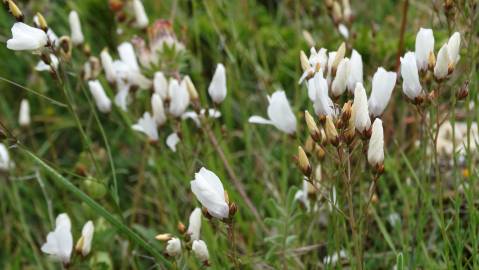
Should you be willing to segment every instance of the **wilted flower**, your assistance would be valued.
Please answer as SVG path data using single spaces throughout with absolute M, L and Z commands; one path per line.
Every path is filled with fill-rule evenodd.
M 30 111 L 30 107 L 29 103 L 27 99 L 23 99 L 21 102 L 20 106 L 19 115 L 19 125 L 23 127 L 29 126 L 31 122 Z
M 149 21 L 143 5 L 141 1 L 139 0 L 134 0 L 133 3 L 133 7 L 135 14 L 136 22 L 136 26 L 138 26 L 140 28 L 144 28 L 147 26 L 148 26 Z
M 3 143 L 0 143 L 0 172 L 3 171 L 5 172 L 12 168 L 14 165 L 10 158 L 7 148 Z
M 389 72 L 380 66 L 373 77 L 372 84 L 372 91 L 368 102 L 369 112 L 373 117 L 380 116 L 383 112 L 387 106 L 396 83 L 397 75 L 395 72 Z
M 354 94 L 354 100 L 352 110 L 353 110 L 352 114 L 355 118 L 355 127 L 359 132 L 363 132 L 369 129 L 371 124 L 369 115 L 368 110 L 368 104 L 366 92 L 362 84 L 357 82 Z
M 284 91 L 278 90 L 272 94 L 272 97 L 268 96 L 268 100 L 269 104 L 267 112 L 269 119 L 264 118 L 259 116 L 253 116 L 249 118 L 249 123 L 264 124 L 268 124 L 273 125 L 280 130 L 286 133 L 291 134 L 296 133 L 296 119 L 293 113 L 286 96 Z
M 96 81 L 88 81 L 89 88 L 91 93 L 100 112 L 107 113 L 111 111 L 111 102 L 109 98 L 106 94 L 102 86 L 98 80 L 94 80 Z
M 76 45 L 82 44 L 84 42 L 84 38 L 81 27 L 79 16 L 77 12 L 72 10 L 69 14 L 69 21 L 71 33 L 71 39 L 73 44 Z
M 168 82 L 165 76 L 162 72 L 155 72 L 153 81 L 153 85 L 155 93 L 158 93 L 163 100 L 165 100 L 168 96 Z
M 112 58 L 107 49 L 105 47 L 100 54 L 100 57 L 101 63 L 105 72 L 106 79 L 111 83 L 113 83 L 116 79 L 116 72 L 114 67 Z
M 46 243 L 42 245 L 41 250 L 45 253 L 50 255 L 54 258 L 60 261 L 64 264 L 69 264 L 73 246 L 73 238 L 71 232 L 71 223 L 69 218 L 67 214 L 64 213 L 57 216 L 56 221 L 56 225 L 54 231 L 48 233 Z
M 176 117 L 180 117 L 184 113 L 190 102 L 189 94 L 186 85 L 186 83 L 182 80 L 181 84 L 175 79 L 171 79 L 169 83 L 168 89 L 170 100 L 169 111 L 172 115 Z
M 337 71 L 331 87 L 333 96 L 337 97 L 341 95 L 345 91 L 348 84 L 349 64 L 349 59 L 347 58 L 343 58 L 339 64 L 337 68 Z
M 174 152 L 176 152 L 176 146 L 180 141 L 180 139 L 177 133 L 172 133 L 167 137 L 166 142 L 167 146 Z
M 29 26 L 26 24 L 20 22 L 16 22 L 11 29 L 12 34 L 12 38 L 7 41 L 7 48 L 11 50 L 37 50 L 47 45 L 47 34 L 43 30 Z
M 187 232 L 190 236 L 191 240 L 199 240 L 200 236 L 201 226 L 202 212 L 200 208 L 195 208 L 190 215 L 189 220 L 189 224 Z
M 192 246 L 192 250 L 195 255 L 201 262 L 206 263 L 208 262 L 209 258 L 209 254 L 206 243 L 202 240 L 194 240 Z
M 401 74 L 403 81 L 403 91 L 405 95 L 409 98 L 413 100 L 421 94 L 422 88 L 419 79 L 418 68 L 417 70 L 415 54 L 412 52 L 407 52 L 404 57 L 400 57 L 401 65 Z
M 166 122 L 167 118 L 164 108 L 163 101 L 158 93 L 154 93 L 152 96 L 151 101 L 152 110 L 154 119 L 155 119 L 158 126 L 162 125 Z
M 94 231 L 94 226 L 92 221 L 87 221 L 89 222 L 86 222 L 82 229 L 82 234 L 77 243 L 75 248 L 77 252 L 80 252 L 84 257 L 88 255 L 90 253 L 91 247 Z
M 446 42 L 440 49 L 437 56 L 436 64 L 434 68 L 434 75 L 438 80 L 443 79 L 448 75 L 449 71 L 449 64 L 450 62 L 448 52 L 448 47 Z
M 363 83 L 363 67 L 362 58 L 360 54 L 355 50 L 353 48 L 351 58 L 349 61 L 349 69 L 347 86 L 349 91 L 353 93 L 355 89 L 356 83 Z
M 157 125 L 155 119 L 151 116 L 149 112 L 144 112 L 143 117 L 139 119 L 137 123 L 132 126 L 132 129 L 143 133 L 147 135 L 150 141 L 154 142 L 158 141 L 159 135 L 158 137 Z
M 376 118 L 372 126 L 372 134 L 369 142 L 368 151 L 368 162 L 373 166 L 379 166 L 383 164 L 384 158 L 384 137 L 383 132 L 382 119 Z
M 227 203 L 225 197 L 225 192 L 222 184 L 219 178 L 212 172 L 203 167 L 199 172 L 195 174 L 195 179 L 190 182 L 192 191 L 203 206 L 207 209 L 209 214 L 214 217 L 221 219 L 229 217 L 229 207 Z
M 223 64 L 219 63 L 216 69 L 208 89 L 208 92 L 213 101 L 218 104 L 222 102 L 225 98 L 227 93 L 226 79 L 225 70 Z
M 415 55 L 417 67 L 420 70 L 428 70 L 429 61 L 430 57 L 434 56 L 434 37 L 432 29 L 428 29 L 420 28 L 417 34 L 415 44 Z
M 166 251 L 166 252 L 169 256 L 174 257 L 180 254 L 181 252 L 181 243 L 180 239 L 176 238 L 173 238 L 167 242 Z

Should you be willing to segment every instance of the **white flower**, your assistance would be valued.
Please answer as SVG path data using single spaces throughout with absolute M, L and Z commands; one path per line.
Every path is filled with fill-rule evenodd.
M 206 243 L 202 240 L 194 240 L 192 246 L 192 250 L 195 255 L 200 261 L 204 263 L 208 261 L 209 259 L 209 254 Z
M 355 50 L 353 49 L 352 53 L 351 58 L 349 61 L 349 70 L 347 86 L 349 91 L 353 93 L 355 89 L 356 83 L 363 83 L 363 67 L 362 58 L 360 54 Z
M 133 46 L 130 42 L 124 42 L 117 47 L 118 51 L 121 61 L 125 63 L 127 66 L 133 70 L 138 71 L 140 70 L 136 55 Z
M 111 102 L 109 98 L 106 94 L 102 86 L 98 80 L 94 80 L 96 81 L 88 81 L 89 88 L 91 93 L 100 112 L 105 113 L 107 113 L 111 111 Z
M 307 85 L 308 91 L 308 95 L 310 99 L 314 105 L 315 113 L 318 115 L 332 115 L 334 111 L 334 105 L 332 99 L 328 95 L 328 85 L 326 79 L 323 79 L 322 72 L 317 72 L 313 78 L 308 81 Z
M 122 80 L 117 80 L 117 93 L 114 100 L 115 104 L 124 111 L 127 111 L 128 99 L 129 92 L 130 88 L 130 85 L 126 83 Z
M 372 126 L 372 134 L 369 143 L 367 157 L 368 155 L 368 161 L 372 166 L 381 165 L 384 160 L 384 139 L 383 132 L 382 119 L 376 118 Z
M 59 62 L 58 58 L 53 54 L 50 54 L 51 65 L 45 63 L 43 60 L 40 60 L 37 64 L 35 68 L 36 71 L 50 71 L 57 70 Z
M 162 72 L 155 72 L 153 81 L 154 91 L 159 94 L 162 99 L 165 100 L 168 96 L 168 82 L 166 78 Z
M 449 67 L 454 68 L 460 57 L 459 53 L 460 47 L 461 38 L 459 32 L 455 32 L 449 39 L 447 45 L 448 54 L 449 60 Z
M 181 252 L 181 243 L 180 239 L 176 238 L 173 238 L 167 242 L 166 251 L 166 252 L 169 256 L 174 257 L 180 254 Z
M 115 81 L 116 79 L 116 73 L 115 69 L 113 65 L 113 61 L 111 56 L 106 48 L 105 49 L 104 48 L 100 54 L 100 57 L 101 63 L 105 72 L 106 79 L 111 83 Z
M 180 139 L 177 133 L 172 133 L 167 137 L 166 142 L 167 146 L 174 152 L 176 152 L 176 146 L 180 141 Z
M 158 93 L 154 93 L 152 96 L 151 101 L 153 116 L 155 118 L 156 122 L 159 126 L 163 125 L 166 122 L 167 118 L 164 108 L 163 101 Z
M 338 26 L 338 30 L 340 34 L 345 38 L 343 39 L 348 39 L 349 37 L 349 31 L 347 27 L 343 24 L 339 24 Z
M 355 118 L 355 128 L 361 132 L 365 131 L 369 128 L 371 124 L 369 115 L 368 110 L 368 104 L 366 92 L 362 84 L 357 82 L 354 94 L 354 100 L 352 108 L 353 112 L 352 114 Z
M 19 125 L 23 127 L 29 126 L 31 122 L 30 111 L 30 107 L 29 103 L 27 99 L 23 99 L 21 102 L 20 106 L 19 115 Z
M 321 48 L 317 53 L 314 48 L 313 46 L 310 50 L 310 54 L 309 61 L 310 65 L 314 68 L 315 71 L 319 72 L 319 70 L 323 70 L 323 72 L 327 70 L 328 60 L 327 51 L 325 48 Z
M 180 117 L 185 111 L 188 106 L 190 101 L 189 94 L 187 89 L 186 82 L 183 80 L 181 84 L 175 79 L 170 80 L 168 91 L 170 98 L 169 113 L 176 117 Z
M 189 220 L 189 224 L 187 232 L 190 236 L 190 237 L 193 241 L 198 240 L 199 240 L 200 236 L 201 226 L 202 212 L 200 208 L 195 208 L 190 215 Z
M 221 219 L 229 217 L 229 208 L 228 204 L 225 199 L 225 192 L 222 184 L 219 178 L 212 172 L 203 167 L 199 172 L 195 174 L 195 179 L 190 182 L 192 191 L 203 206 L 207 209 L 209 214 L 214 217 Z
M 337 264 L 340 259 L 346 259 L 347 257 L 347 255 L 345 250 L 340 250 L 340 251 L 333 254 L 334 255 L 324 257 L 323 262 L 323 264 L 328 265 L 330 264 L 333 265 Z
M 227 93 L 226 78 L 225 69 L 223 64 L 219 63 L 216 69 L 208 89 L 208 92 L 213 101 L 218 104 L 222 102 L 225 98 Z
M 157 125 L 155 119 L 151 116 L 149 112 L 144 112 L 143 117 L 139 119 L 137 123 L 132 126 L 132 129 L 143 133 L 147 135 L 149 139 L 149 140 L 154 142 L 158 141 L 159 135 L 158 137 Z
M 273 125 L 280 130 L 288 134 L 292 134 L 296 132 L 296 119 L 294 114 L 290 106 L 284 91 L 279 90 L 274 92 L 270 98 L 268 95 L 268 100 L 269 104 L 267 112 L 269 119 L 264 118 L 259 116 L 253 116 L 249 118 L 249 123 L 264 124 L 268 124 Z
M 397 75 L 395 72 L 389 72 L 380 66 L 373 77 L 372 84 L 372 91 L 368 102 L 369 112 L 373 117 L 381 115 L 387 106 L 396 83 Z
M 81 252 L 82 256 L 86 256 L 90 253 L 91 247 L 94 231 L 94 226 L 92 221 L 87 221 L 84 225 L 82 229 L 82 234 L 76 245 L 76 251 Z
M 76 45 L 82 44 L 84 42 L 84 38 L 81 27 L 79 16 L 77 12 L 72 10 L 69 14 L 69 21 L 71 33 L 71 39 L 73 44 Z
M 58 37 L 55 33 L 50 27 L 47 31 L 48 40 L 50 41 L 53 46 L 57 47 L 58 45 Z
M 43 47 L 47 44 L 47 34 L 43 30 L 29 26 L 20 22 L 16 22 L 11 29 L 12 34 L 12 38 L 7 41 L 7 48 L 11 50 L 37 50 Z
M 41 250 L 45 253 L 50 255 L 54 258 L 60 261 L 65 264 L 69 264 L 73 246 L 73 238 L 71 232 L 71 223 L 68 215 L 64 214 L 60 214 L 56 219 L 56 226 L 54 231 L 48 233 L 46 243 L 42 245 Z
M 450 63 L 448 52 L 448 47 L 446 42 L 440 49 L 437 56 L 436 64 L 434 68 L 434 75 L 437 79 L 441 79 L 445 78 L 448 74 L 449 70 L 449 61 Z
M 148 26 L 149 21 L 143 5 L 141 1 L 139 0 L 134 0 L 133 3 L 133 7 L 135 15 L 136 21 L 136 26 L 138 26 L 140 28 L 144 28 L 147 26 Z
M 412 52 L 407 52 L 404 57 L 400 57 L 401 67 L 401 74 L 403 81 L 402 87 L 405 95 L 410 99 L 414 99 L 421 94 L 422 88 L 419 79 L 418 67 L 417 69 L 415 54 Z
M 3 143 L 0 143 L 0 172 L 3 171 L 5 172 L 12 168 L 14 165 L 10 158 L 7 148 Z
M 205 110 L 207 109 L 201 109 L 200 111 L 200 115 L 199 115 L 194 111 L 188 111 L 182 114 L 181 119 L 185 120 L 186 119 L 192 119 L 198 127 L 201 127 L 200 116 L 202 117 L 217 118 L 221 117 L 221 112 L 217 110 L 213 109 L 208 109 L 208 111 Z M 207 114 L 205 113 L 208 112 Z
M 343 58 L 340 62 L 337 68 L 336 75 L 334 79 L 331 87 L 332 93 L 336 97 L 341 95 L 345 91 L 348 84 L 349 64 L 349 59 L 347 58 Z
M 303 183 L 302 190 L 298 190 L 295 194 L 294 199 L 302 203 L 307 210 L 308 212 L 310 209 L 310 202 L 308 196 L 308 192 L 310 183 L 308 181 L 304 180 L 303 179 Z
M 434 37 L 432 29 L 428 29 L 420 28 L 417 34 L 415 44 L 415 55 L 417 66 L 419 70 L 427 70 L 428 68 L 429 58 L 431 54 L 434 55 Z

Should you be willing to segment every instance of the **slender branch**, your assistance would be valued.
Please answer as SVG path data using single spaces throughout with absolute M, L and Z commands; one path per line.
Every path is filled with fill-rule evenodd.
M 396 71 L 399 72 L 400 64 L 400 58 L 402 54 L 404 45 L 404 37 L 406 28 L 407 20 L 407 16 L 409 4 L 409 0 L 404 0 L 403 4 L 402 13 L 401 27 L 400 32 L 400 36 L 398 44 L 398 49 L 396 59 Z

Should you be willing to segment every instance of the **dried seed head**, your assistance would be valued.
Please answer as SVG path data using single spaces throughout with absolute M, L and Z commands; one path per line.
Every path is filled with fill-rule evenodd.
M 44 31 L 47 32 L 48 28 L 48 26 L 47 22 L 41 13 L 37 12 L 39 13 L 36 13 L 36 15 L 38 19 L 38 27 Z
M 337 146 L 339 143 L 339 138 L 338 133 L 331 117 L 330 115 L 326 116 L 325 129 L 326 137 L 328 141 L 329 142 L 335 146 Z
M 309 132 L 311 136 L 315 142 L 320 142 L 321 138 L 321 134 L 319 129 L 314 119 L 308 111 L 305 111 L 305 119 Z
M 301 50 L 300 53 L 300 60 L 301 66 L 303 70 L 304 71 L 309 70 L 310 66 L 311 67 L 307 56 L 303 50 Z
M 301 146 L 299 146 L 298 149 L 298 157 L 297 155 L 298 161 L 298 165 L 303 174 L 307 177 L 308 177 L 311 175 L 312 169 L 310 165 L 309 160 L 306 154 Z

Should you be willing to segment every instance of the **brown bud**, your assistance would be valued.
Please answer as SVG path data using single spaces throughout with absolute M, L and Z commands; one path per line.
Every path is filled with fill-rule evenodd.
M 179 233 L 182 234 L 184 234 L 186 231 L 186 227 L 182 222 L 178 222 L 177 228 Z
M 63 59 L 68 60 L 71 58 L 72 47 L 72 44 L 71 39 L 67 36 L 62 36 L 61 38 L 60 36 L 59 43 L 60 53 Z
M 374 167 L 374 171 L 379 175 L 383 174 L 385 169 L 384 164 L 380 163 L 382 164 L 376 164 Z
M 315 144 L 315 149 L 314 147 L 315 153 L 316 155 L 319 160 L 322 160 L 324 157 L 326 153 L 322 146 L 318 145 L 320 144 Z
M 335 0 L 325 0 L 326 7 L 329 9 L 331 9 L 333 7 L 334 1 Z
M 325 127 L 326 139 L 327 137 L 328 142 L 329 142 L 335 146 L 337 146 L 339 143 L 339 137 L 335 126 L 331 117 L 330 115 L 326 116 Z
M 469 81 L 465 81 L 464 83 L 456 94 L 456 98 L 459 100 L 463 100 L 464 99 L 468 96 L 469 90 Z
M 237 205 L 233 202 L 234 203 L 230 203 L 229 206 L 229 216 L 230 218 L 234 216 L 236 213 L 238 209 Z
M 309 132 L 311 136 L 315 142 L 320 142 L 321 138 L 321 134 L 319 129 L 314 119 L 308 111 L 305 111 L 305 119 Z
M 308 177 L 311 175 L 312 169 L 308 158 L 306 154 L 301 146 L 298 146 L 298 156 L 297 154 L 298 161 L 298 165 L 303 174 L 307 177 Z
M 350 117 L 351 119 L 352 109 L 352 100 L 350 100 L 344 104 L 342 109 L 341 116 L 341 120 L 345 123 L 349 122 Z
M 314 150 L 314 146 L 315 142 L 314 141 L 311 137 L 310 135 L 308 138 L 307 136 L 306 142 L 304 144 L 304 150 L 309 153 L 313 151 Z
M 98 77 L 102 69 L 102 67 L 99 58 L 95 56 L 91 56 L 89 59 L 89 63 L 91 71 L 91 76 L 94 78 Z
M 428 57 L 428 66 L 429 70 L 433 71 L 436 63 L 436 59 L 434 54 L 435 53 L 431 51 Z
M 38 28 L 42 29 L 43 31 L 47 32 L 48 28 L 48 25 L 45 19 L 42 14 L 38 12 L 37 14 L 36 12 L 36 15 L 38 19 Z
M 371 198 L 371 203 L 374 204 L 378 203 L 379 201 L 379 199 L 376 193 L 374 193 Z
M 114 11 L 112 12 L 117 12 L 121 10 L 123 8 L 123 4 L 121 0 L 110 0 L 109 3 L 110 10 Z

